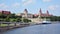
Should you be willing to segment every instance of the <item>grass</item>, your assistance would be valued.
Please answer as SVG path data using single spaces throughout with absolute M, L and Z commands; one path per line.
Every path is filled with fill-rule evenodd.
M 2 27 L 8 26 L 8 24 L 0 24 L 1 28 Z M 10 24 L 9 26 L 14 26 L 14 24 Z
M 6 24 L 0 24 L 0 26 L 4 27 L 5 26 L 9 26 Z

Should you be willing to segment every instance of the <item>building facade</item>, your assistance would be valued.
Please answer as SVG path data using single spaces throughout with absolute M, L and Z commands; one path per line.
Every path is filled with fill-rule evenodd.
M 33 14 L 28 13 L 27 9 L 26 9 L 22 12 L 24 13 L 20 13 L 16 15 L 19 16 L 21 16 L 25 18 L 32 18 L 33 16 Z
M 0 11 L 0 13 L 7 15 L 11 14 L 11 12 L 9 11 Z
M 42 13 L 42 12 L 41 8 L 39 11 L 39 15 L 38 13 L 39 17 L 46 17 L 53 16 L 51 13 L 50 15 L 48 10 L 47 9 L 46 13 Z
M 42 10 L 40 9 L 38 14 L 32 14 L 28 13 L 27 9 L 26 9 L 22 12 L 24 13 L 20 13 L 16 15 L 19 16 L 21 16 L 27 18 L 29 18 L 38 17 L 36 18 L 41 17 L 45 17 L 54 16 L 48 13 L 50 12 L 47 10 L 46 13 L 42 13 Z

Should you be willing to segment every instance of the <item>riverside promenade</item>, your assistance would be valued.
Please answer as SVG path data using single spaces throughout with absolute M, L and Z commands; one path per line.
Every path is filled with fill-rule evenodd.
M 24 27 L 31 25 L 29 23 L 25 23 L 17 22 L 0 22 L 0 32 L 6 31 L 12 29 Z
M 0 22 L 0 32 L 2 32 L 13 29 L 25 27 L 29 26 L 38 25 L 43 25 L 45 24 L 39 23 L 35 23 L 31 22 L 33 23 L 28 23 L 16 22 Z M 51 24 L 58 24 L 59 23 L 60 25 L 60 22 L 51 22 Z
M 19 28 L 14 29 L 2 32 L 0 34 L 60 34 L 60 22 L 56 24 L 48 24 L 36 25 L 27 27 Z

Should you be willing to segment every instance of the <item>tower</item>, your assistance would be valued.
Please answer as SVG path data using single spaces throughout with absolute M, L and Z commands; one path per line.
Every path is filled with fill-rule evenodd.
M 42 12 L 41 7 L 39 13 L 42 14 Z
M 39 17 L 42 15 L 42 11 L 40 7 L 39 13 Z
M 46 14 L 49 15 L 48 9 Z
M 24 11 L 25 18 L 26 17 L 27 19 L 28 15 L 28 12 L 26 8 Z
M 27 14 L 28 12 L 26 8 L 24 11 L 24 14 Z

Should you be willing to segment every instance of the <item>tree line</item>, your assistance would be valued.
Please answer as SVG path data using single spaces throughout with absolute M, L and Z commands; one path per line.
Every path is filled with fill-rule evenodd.
M 10 14 L 8 15 L 0 13 L 0 21 L 9 22 L 31 22 L 31 20 L 24 18 L 22 20 L 22 16 L 17 16 L 14 14 Z
M 50 21 L 60 21 L 60 16 L 50 16 L 48 17 L 41 17 L 42 19 L 47 18 L 45 19 L 50 19 Z

